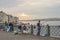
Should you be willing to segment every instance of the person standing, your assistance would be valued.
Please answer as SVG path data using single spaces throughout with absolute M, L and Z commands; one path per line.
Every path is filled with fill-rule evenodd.
M 50 36 L 50 28 L 49 24 L 47 24 L 48 31 L 47 32 L 49 33 L 45 36 Z
M 40 34 L 40 30 L 41 28 L 40 23 L 40 19 L 37 24 L 38 29 L 37 36 L 41 35 Z
M 10 31 L 13 31 L 14 27 L 13 29 L 13 24 L 11 23 L 9 23 Z
M 21 32 L 22 27 L 20 24 L 18 27 L 18 28 Z
M 23 30 L 27 31 L 25 30 L 27 29 L 24 23 Z

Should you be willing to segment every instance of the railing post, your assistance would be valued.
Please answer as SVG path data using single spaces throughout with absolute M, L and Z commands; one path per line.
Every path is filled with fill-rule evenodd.
M 50 36 L 50 27 L 51 26 L 47 25 L 48 30 L 47 33 L 48 31 L 48 36 Z
M 31 25 L 31 34 L 33 34 L 33 25 Z
M 50 26 L 48 26 L 48 36 L 50 36 Z

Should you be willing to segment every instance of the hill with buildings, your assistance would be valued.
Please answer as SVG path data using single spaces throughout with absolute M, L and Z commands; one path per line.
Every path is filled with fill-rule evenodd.
M 46 21 L 60 21 L 60 18 L 48 18 L 44 19 L 38 19 L 26 20 L 18 20 L 21 21 L 39 21 L 37 20 Z
M 60 18 L 47 18 L 45 19 L 33 19 L 36 21 L 40 20 L 43 21 L 60 21 Z

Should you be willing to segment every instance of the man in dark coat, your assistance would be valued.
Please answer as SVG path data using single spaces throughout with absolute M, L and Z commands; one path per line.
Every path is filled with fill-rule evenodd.
M 13 24 L 11 23 L 9 23 L 10 29 L 10 31 L 13 31 L 14 27 L 13 29 Z
M 38 30 L 37 34 L 39 37 L 40 34 L 40 30 L 41 28 L 40 23 L 40 19 L 37 24 Z

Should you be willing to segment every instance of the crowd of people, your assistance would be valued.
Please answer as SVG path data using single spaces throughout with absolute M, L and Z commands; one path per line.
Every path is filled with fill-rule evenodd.
M 18 28 L 20 30 L 22 30 L 22 27 L 24 31 L 25 29 L 25 31 L 30 29 L 28 28 L 32 28 L 30 30 L 32 35 L 33 33 L 33 29 L 36 28 L 37 25 L 37 31 L 38 29 L 37 34 L 39 37 L 40 33 L 40 28 L 41 30 L 40 20 L 39 20 L 36 26 L 28 23 L 29 24 L 26 24 L 30 26 L 27 26 L 24 24 L 19 25 Z
M 23 30 L 26 31 L 30 29 L 32 35 L 33 33 L 33 29 L 37 27 L 37 31 L 38 29 L 37 33 L 38 37 L 40 35 L 41 25 L 40 20 L 39 20 L 36 26 L 28 23 L 29 24 L 20 23 L 22 24 L 18 25 L 18 28 L 23 34 Z M 6 21 L 5 23 L 5 31 L 10 32 L 14 31 L 14 24 L 10 22 L 9 25 Z
M 5 23 L 5 29 L 4 30 L 8 32 L 10 31 L 11 32 L 14 30 L 13 25 L 13 23 L 9 23 L 9 25 L 6 21 Z

